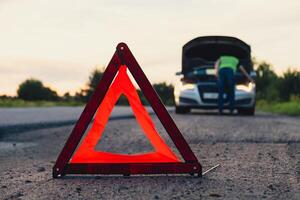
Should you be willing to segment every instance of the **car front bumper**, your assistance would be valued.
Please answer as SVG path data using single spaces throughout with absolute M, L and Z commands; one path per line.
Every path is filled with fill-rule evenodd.
M 218 94 L 216 84 L 189 84 L 177 89 L 176 87 L 174 93 L 176 106 L 179 106 L 192 108 L 211 109 L 216 109 L 218 106 Z M 254 83 L 251 87 L 242 85 L 237 85 L 235 89 L 235 108 L 249 108 L 255 106 L 255 94 L 256 96 L 255 87 Z M 228 107 L 228 101 L 225 93 L 224 97 L 225 101 L 224 102 L 224 108 Z

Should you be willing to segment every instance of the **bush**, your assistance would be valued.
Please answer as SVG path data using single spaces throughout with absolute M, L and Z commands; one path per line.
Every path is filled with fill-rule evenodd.
M 273 70 L 271 64 L 270 64 L 266 62 L 261 62 L 256 70 L 257 76 L 256 80 L 257 96 L 258 99 L 263 99 L 269 101 L 274 101 L 279 100 L 279 79 L 276 74 Z
M 288 70 L 284 72 L 282 76 L 277 76 L 277 74 L 273 71 L 272 67 L 269 63 L 265 62 L 260 62 L 256 70 L 257 76 L 256 80 L 257 96 L 257 100 L 265 100 L 270 102 L 273 101 L 289 101 L 292 96 L 300 96 L 300 71 L 288 69 Z
M 17 92 L 18 98 L 25 100 L 30 100 L 34 101 L 39 100 L 44 100 L 55 101 L 59 99 L 59 98 L 56 91 L 54 91 L 47 87 L 45 87 L 41 81 L 34 79 L 27 79 L 22 83 L 20 84 L 18 89 Z
M 158 83 L 153 85 L 154 88 L 165 105 L 174 105 L 174 86 L 172 84 L 168 84 L 164 82 L 160 83 Z
M 300 71 L 299 71 L 288 69 L 287 71 L 283 73 L 283 76 L 280 81 L 280 99 L 284 101 L 286 101 L 290 100 L 292 96 L 300 96 Z

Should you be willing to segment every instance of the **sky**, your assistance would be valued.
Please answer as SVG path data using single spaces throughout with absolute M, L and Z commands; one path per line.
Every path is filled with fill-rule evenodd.
M 166 81 L 167 83 L 178 84 L 180 78 L 174 74 L 181 69 L 181 54 L 182 46 L 191 39 L 201 36 L 212 35 L 222 35 L 238 37 L 252 46 L 252 55 L 259 60 L 265 60 L 272 63 L 276 72 L 280 73 L 290 67 L 300 70 L 300 36 L 300 0 L 247 0 L 187 0 L 183 1 L 171 0 L 111 0 L 107 1 L 91 0 L 0 0 L 0 94 L 15 95 L 18 85 L 27 78 L 35 78 L 40 80 L 46 85 L 57 91 L 61 95 L 68 91 L 73 94 L 86 84 L 90 73 L 96 68 L 105 67 L 110 60 L 119 42 L 126 42 L 149 79 L 151 83 Z

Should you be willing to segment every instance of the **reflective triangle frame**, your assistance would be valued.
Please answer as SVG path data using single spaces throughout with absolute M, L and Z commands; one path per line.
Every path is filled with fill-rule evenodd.
M 202 167 L 197 158 L 192 151 L 171 117 L 157 94 L 128 47 L 125 43 L 119 43 L 112 58 L 104 72 L 101 80 L 91 98 L 86 105 L 79 119 L 75 125 L 58 158 L 53 168 L 53 178 L 57 178 L 69 174 L 121 174 L 125 175 L 138 174 L 197 174 L 198 176 L 202 176 Z M 148 163 L 77 163 L 69 163 L 89 124 L 92 120 L 94 115 L 105 96 L 121 65 L 126 65 L 135 80 L 154 111 L 184 160 L 184 162 L 170 162 L 164 163 L 160 162 Z

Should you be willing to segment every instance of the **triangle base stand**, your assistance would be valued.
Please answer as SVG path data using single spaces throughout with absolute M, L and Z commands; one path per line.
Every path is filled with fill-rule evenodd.
M 202 174 L 202 169 L 200 163 L 87 163 L 73 163 L 67 164 L 61 175 L 54 173 L 52 177 L 57 178 L 63 175 L 70 174 L 99 174 L 106 175 L 113 174 L 117 175 L 118 174 L 126 176 L 138 174 L 187 174 L 201 176 Z

